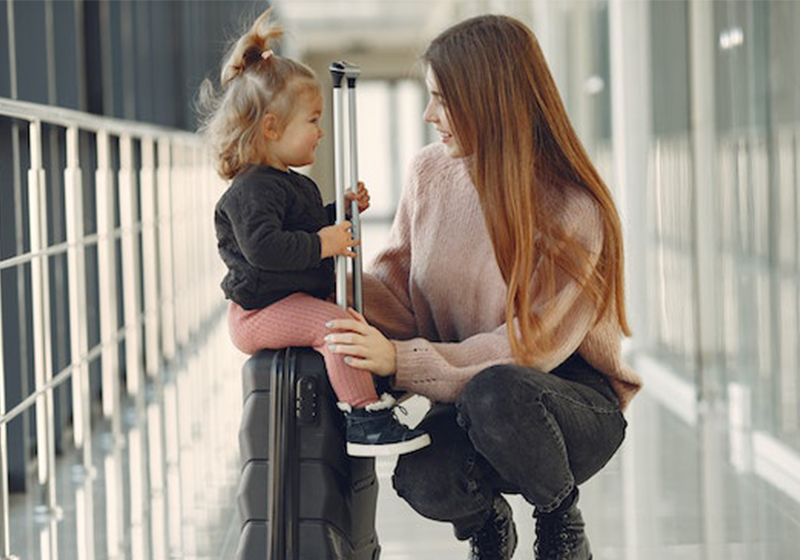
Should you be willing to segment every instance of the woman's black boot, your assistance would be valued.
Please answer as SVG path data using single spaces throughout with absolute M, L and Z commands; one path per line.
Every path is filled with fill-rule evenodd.
M 498 495 L 494 500 L 492 510 L 489 517 L 483 526 L 470 539 L 470 554 L 467 560 L 511 560 L 517 544 L 517 535 L 511 507 L 503 497 Z
M 550 513 L 533 512 L 536 520 L 536 540 L 534 546 L 535 560 L 591 560 L 592 556 L 588 540 L 584 531 L 584 522 L 577 506 L 577 492 L 574 491 L 566 501 L 570 504 L 565 504 Z

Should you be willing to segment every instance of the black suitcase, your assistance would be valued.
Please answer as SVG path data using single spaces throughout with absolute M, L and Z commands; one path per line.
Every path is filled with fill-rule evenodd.
M 245 399 L 239 439 L 243 467 L 238 492 L 238 502 L 242 527 L 236 560 L 374 560 L 379 558 L 380 548 L 375 528 L 375 518 L 378 487 L 373 458 L 353 458 L 345 454 L 344 417 L 336 406 L 336 398 L 329 383 L 322 357 L 310 348 L 288 348 L 275 351 L 262 351 L 247 360 L 243 369 Z
M 237 494 L 242 527 L 236 560 L 377 560 L 380 551 L 375 525 L 378 486 L 372 458 L 352 458 L 345 453 L 344 416 L 337 408 L 335 395 L 330 385 L 322 357 L 310 348 L 287 348 L 279 350 L 264 350 L 248 359 L 244 366 L 244 405 L 239 437 L 243 468 Z M 334 88 L 334 108 L 337 224 L 345 219 L 344 177 L 345 127 L 343 122 L 345 93 L 348 98 L 351 189 L 356 190 L 355 85 L 360 72 L 357 66 L 344 62 L 333 62 L 330 67 Z M 346 307 L 346 259 L 338 256 L 336 266 L 336 299 L 339 306 Z M 357 256 L 354 260 L 353 294 L 355 308 L 362 311 L 360 247 L 356 247 Z M 353 201 L 351 211 L 354 237 L 360 240 L 360 225 L 357 202 Z

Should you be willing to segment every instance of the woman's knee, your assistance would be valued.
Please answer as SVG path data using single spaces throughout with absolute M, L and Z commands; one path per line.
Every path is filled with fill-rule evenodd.
M 450 502 L 448 496 L 451 486 L 451 481 L 447 480 L 447 469 L 430 469 L 426 460 L 420 460 L 419 455 L 424 454 L 425 449 L 411 454 L 401 455 L 398 459 L 392 479 L 393 486 L 398 495 L 406 501 L 415 510 L 426 517 L 437 518 L 440 514 L 436 505 Z
M 541 398 L 542 391 L 531 383 L 531 376 L 542 375 L 532 370 L 514 365 L 497 365 L 488 368 L 479 373 L 467 384 L 458 400 L 457 406 L 459 411 L 459 424 L 467 430 L 470 422 L 480 422 L 490 419 L 494 420 L 506 416 L 512 419 L 515 415 L 514 410 L 521 406 L 527 409 Z

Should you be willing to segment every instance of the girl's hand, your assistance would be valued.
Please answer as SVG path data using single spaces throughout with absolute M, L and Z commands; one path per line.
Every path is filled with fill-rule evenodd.
M 349 248 L 360 245 L 360 240 L 354 240 L 351 231 L 351 224 L 348 220 L 342 223 L 322 228 L 317 233 L 320 238 L 321 244 L 321 257 L 322 259 L 336 255 L 341 255 L 349 257 L 355 257 L 356 253 Z
M 350 202 L 354 200 L 358 202 L 359 213 L 366 211 L 369 208 L 370 196 L 363 182 L 358 182 L 357 187 L 357 192 L 353 194 L 352 190 L 348 190 L 345 194 L 346 205 L 349 213 Z
M 326 326 L 336 332 L 326 335 L 325 340 L 333 353 L 345 355 L 345 361 L 353 367 L 366 370 L 383 377 L 394 375 L 396 371 L 396 352 L 393 344 L 376 328 L 369 325 L 363 316 L 352 308 L 347 310 L 354 319 L 339 319 L 328 322 Z

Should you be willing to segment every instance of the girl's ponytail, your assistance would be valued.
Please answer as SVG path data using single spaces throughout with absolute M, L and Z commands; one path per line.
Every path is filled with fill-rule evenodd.
M 265 65 L 270 63 L 270 57 L 263 57 L 262 53 L 271 52 L 271 46 L 277 43 L 283 35 L 283 30 L 280 25 L 269 20 L 272 10 L 271 8 L 261 14 L 251 27 L 234 45 L 230 51 L 222 67 L 220 79 L 221 86 L 225 88 L 236 78 L 242 75 L 247 70 L 256 65 Z

